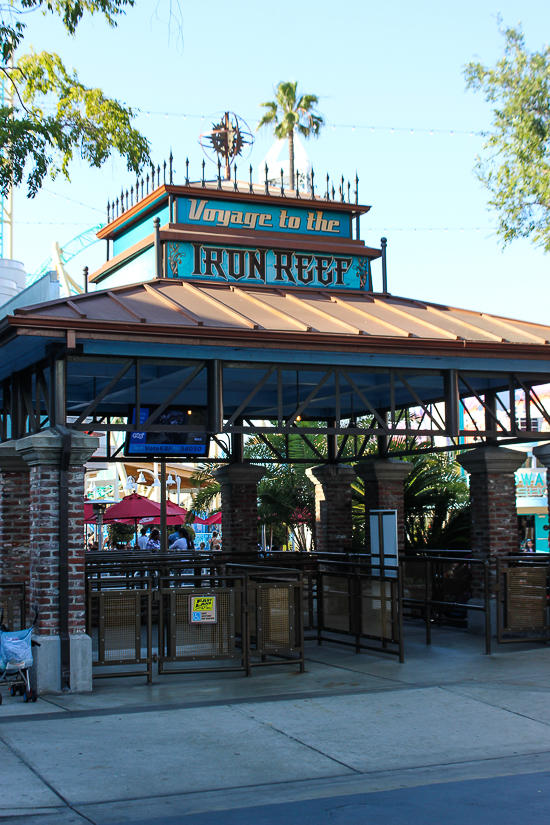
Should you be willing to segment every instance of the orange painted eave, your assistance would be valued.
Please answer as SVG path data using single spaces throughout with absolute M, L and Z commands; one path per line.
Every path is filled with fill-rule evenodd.
M 130 341 L 136 337 L 142 342 L 153 342 L 159 338 L 179 339 L 178 343 L 198 344 L 225 344 L 233 342 L 255 348 L 262 347 L 308 350 L 322 349 L 363 352 L 390 352 L 415 355 L 441 353 L 470 357 L 475 356 L 492 358 L 549 359 L 550 345 L 499 342 L 501 343 L 473 341 L 418 338 L 400 338 L 339 333 L 335 334 L 313 331 L 305 332 L 295 331 L 290 337 L 288 331 L 239 329 L 208 327 L 183 327 L 130 322 L 96 321 L 88 319 L 70 319 L 51 316 L 10 316 L 5 318 L 0 331 L 1 338 L 10 332 L 18 335 L 35 334 L 47 336 L 53 332 L 57 334 L 72 331 L 82 338 L 95 337 L 99 334 L 116 335 L 118 340 Z

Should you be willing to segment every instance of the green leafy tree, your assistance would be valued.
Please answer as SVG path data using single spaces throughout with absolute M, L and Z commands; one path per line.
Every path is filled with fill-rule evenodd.
M 259 104 L 267 110 L 258 124 L 258 130 L 267 125 L 272 125 L 274 135 L 279 139 L 288 139 L 289 149 L 289 173 L 291 188 L 295 187 L 294 152 L 294 136 L 295 130 L 307 139 L 311 136 L 317 137 L 325 123 L 323 116 L 314 109 L 319 101 L 317 95 L 307 94 L 298 94 L 297 83 L 280 81 L 275 90 L 275 100 Z
M 59 16 L 66 30 L 73 36 L 84 14 L 102 14 L 110 26 L 116 26 L 118 17 L 125 12 L 125 6 L 134 6 L 134 0 L 19 0 L 0 4 L 0 47 L 3 64 L 0 68 L 7 96 L 13 102 L 0 108 L 0 192 L 6 196 L 10 189 L 26 182 L 29 197 L 35 196 L 48 172 L 54 179 L 60 172 L 68 178 L 69 163 L 76 154 L 92 167 L 100 167 L 115 149 L 126 160 L 128 169 L 136 173 L 149 159 L 149 142 L 132 125 L 133 111 L 116 100 L 106 97 L 100 89 L 85 86 L 74 71 L 66 68 L 58 54 L 46 52 L 22 54 L 14 64 L 15 51 L 21 46 L 25 36 L 26 25 L 20 18 L 32 10 Z
M 522 31 L 520 27 L 501 30 L 505 40 L 504 56 L 491 68 L 479 62 L 471 62 L 464 67 L 464 74 L 468 88 L 481 92 L 493 107 L 493 128 L 485 134 L 485 157 L 477 157 L 476 174 L 492 195 L 489 203 L 498 215 L 498 232 L 505 245 L 517 238 L 530 238 L 546 250 L 550 251 L 550 47 L 546 46 L 539 52 L 528 52 Z

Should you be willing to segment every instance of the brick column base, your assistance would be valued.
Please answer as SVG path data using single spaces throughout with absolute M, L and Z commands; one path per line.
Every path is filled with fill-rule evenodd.
M 496 569 L 496 558 L 517 554 L 519 549 L 519 539 L 516 500 L 515 471 L 525 462 L 525 454 L 501 447 L 487 446 L 471 450 L 458 457 L 458 461 L 470 475 L 471 539 L 472 557 L 484 560 L 488 559 L 491 563 L 491 571 L 493 582 Z M 482 568 L 476 565 L 472 572 L 472 598 L 477 599 L 484 599 L 484 574 Z
M 316 520 L 315 543 L 317 552 L 336 552 L 347 553 L 352 551 L 352 514 L 351 485 L 356 479 L 355 469 L 347 465 L 326 464 L 306 469 L 307 475 L 315 486 L 315 508 Z
M 29 587 L 30 603 L 39 606 L 39 616 L 36 629 L 42 646 L 36 650 L 35 666 L 31 669 L 37 693 L 56 693 L 61 691 L 60 626 L 60 580 L 59 576 L 60 554 L 60 469 L 62 432 L 47 430 L 16 441 L 16 450 L 30 468 L 29 482 L 30 538 L 31 545 Z M 68 541 L 69 589 L 68 627 L 71 655 L 70 692 L 87 692 L 91 690 L 91 639 L 85 635 L 84 520 L 84 465 L 100 444 L 97 438 L 74 432 L 71 436 L 71 448 L 68 477 Z
M 258 553 L 259 530 L 257 496 L 257 485 L 265 473 L 265 469 L 259 466 L 239 463 L 224 466 L 214 471 L 213 475 L 221 486 L 222 530 L 222 548 L 225 553 Z
M 355 469 L 358 477 L 363 480 L 365 497 L 365 528 L 366 552 L 370 554 L 370 523 L 369 514 L 371 510 L 397 510 L 397 518 L 398 549 L 401 554 L 404 550 L 405 538 L 404 521 L 403 482 L 413 467 L 412 463 L 396 459 L 389 458 L 385 459 L 373 459 L 356 464 Z

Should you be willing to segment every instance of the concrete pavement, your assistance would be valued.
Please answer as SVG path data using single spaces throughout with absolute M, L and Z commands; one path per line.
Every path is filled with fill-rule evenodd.
M 483 640 L 449 628 L 434 628 L 432 647 L 425 647 L 420 625 L 406 628 L 406 663 L 373 654 L 356 654 L 342 646 L 308 644 L 307 673 L 301 675 L 293 668 L 258 669 L 249 680 L 237 674 L 165 675 L 148 687 L 143 678 L 97 681 L 92 695 L 49 697 L 29 706 L 7 696 L 0 708 L 0 821 L 47 825 L 137 823 L 203 823 L 263 822 L 398 823 L 434 822 L 463 823 L 518 822 L 518 811 L 550 823 L 550 647 L 529 645 L 502 646 L 490 657 L 483 655 Z

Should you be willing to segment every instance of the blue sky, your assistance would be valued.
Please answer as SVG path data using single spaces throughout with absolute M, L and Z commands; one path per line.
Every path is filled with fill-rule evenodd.
M 304 91 L 318 94 L 327 125 L 319 139 L 309 141 L 306 147 L 318 178 L 360 175 L 360 201 L 373 207 L 362 220 L 361 235 L 369 245 L 378 246 L 381 235 L 388 237 L 388 285 L 394 294 L 524 319 L 548 323 L 548 257 L 527 241 L 518 241 L 504 250 L 494 234 L 495 217 L 487 210 L 488 195 L 472 172 L 482 140 L 476 133 L 491 126 L 491 112 L 481 95 L 466 91 L 461 67 L 473 58 L 491 64 L 501 55 L 503 44 L 495 16 L 500 13 L 505 26 L 522 23 L 529 49 L 538 50 L 549 40 L 550 5 L 542 2 L 519 3 L 464 0 L 460 3 L 352 0 L 338 4 L 321 0 L 283 0 L 270 4 L 251 1 L 192 3 L 180 0 L 181 22 L 177 14 L 169 21 L 170 0 L 140 0 L 112 30 L 98 17 L 82 22 L 74 39 L 66 35 L 57 19 L 29 13 L 27 42 L 37 50 L 57 51 L 87 85 L 96 86 L 140 111 L 135 123 L 151 141 L 155 162 L 161 162 L 173 148 L 177 182 L 183 182 L 186 156 L 198 177 L 202 155 L 197 139 L 202 127 L 224 109 L 234 110 L 255 126 L 260 115 L 259 103 L 272 98 L 273 86 L 280 80 L 297 80 Z M 15 195 L 15 255 L 33 273 L 50 254 L 52 241 L 65 242 L 104 219 L 106 201 L 134 180 L 116 156 L 99 170 L 90 170 L 77 161 L 71 167 L 71 182 L 46 180 L 45 190 L 30 202 L 22 190 Z M 87 264 L 92 271 L 104 261 L 105 244 L 99 243 L 77 256 L 68 267 L 74 277 Z M 259 135 L 249 160 L 256 168 L 273 141 L 268 132 Z M 375 264 L 375 287 L 380 285 L 380 271 Z

